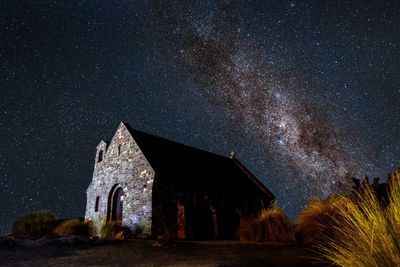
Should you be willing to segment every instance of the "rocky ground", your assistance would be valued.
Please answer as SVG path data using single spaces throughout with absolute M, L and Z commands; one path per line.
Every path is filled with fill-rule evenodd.
M 283 266 L 308 266 L 325 266 L 321 264 L 315 264 L 313 259 L 315 255 L 307 248 L 300 244 L 243 244 L 233 241 L 181 242 L 173 242 L 162 244 L 155 241 L 143 240 L 103 241 L 92 241 L 81 238 L 45 239 L 34 241 L 28 241 L 16 240 L 8 238 L 0 241 L 0 266 Z

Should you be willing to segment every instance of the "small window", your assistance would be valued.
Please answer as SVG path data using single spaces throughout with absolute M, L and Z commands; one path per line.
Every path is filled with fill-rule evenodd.
M 98 212 L 99 207 L 99 203 L 100 197 L 98 196 L 96 197 L 95 206 L 95 212 Z
M 118 155 L 120 155 L 121 151 L 121 145 L 122 144 L 118 145 Z
M 103 159 L 103 150 L 100 150 L 99 153 L 98 158 L 98 162 L 101 162 Z

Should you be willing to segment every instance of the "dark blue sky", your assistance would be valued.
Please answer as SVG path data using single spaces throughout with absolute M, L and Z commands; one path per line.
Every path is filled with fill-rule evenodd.
M 49 209 L 62 218 L 83 216 L 85 208 L 85 191 L 91 179 L 96 144 L 102 139 L 110 139 L 120 120 L 127 121 L 135 128 L 226 156 L 232 151 L 275 195 L 292 219 L 312 195 L 326 196 L 329 192 L 349 188 L 352 175 L 386 176 L 400 161 L 400 4 L 396 1 L 237 1 L 150 1 L 1 1 L 0 7 L 0 138 L 3 142 L 0 148 L 0 233 L 8 232 L 11 220 L 18 214 L 39 209 Z

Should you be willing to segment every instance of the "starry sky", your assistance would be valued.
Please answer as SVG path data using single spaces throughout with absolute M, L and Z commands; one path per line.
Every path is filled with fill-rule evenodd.
M 91 180 L 96 146 L 101 139 L 110 140 L 120 120 L 130 123 L 134 128 L 219 154 L 228 156 L 231 151 L 276 195 L 279 204 L 293 220 L 311 196 L 325 197 L 332 192 L 346 192 L 351 186 L 351 176 L 385 176 L 400 162 L 400 4 L 397 0 L 373 1 L 268 1 L 264 0 L 232 1 L 165 1 L 157 0 L 127 1 L 6 1 L 0 2 L 0 154 L 0 234 L 9 232 L 11 222 L 18 214 L 36 210 L 51 210 L 60 218 L 85 216 L 85 191 Z

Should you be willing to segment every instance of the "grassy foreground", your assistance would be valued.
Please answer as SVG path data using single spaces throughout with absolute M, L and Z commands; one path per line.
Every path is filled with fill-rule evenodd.
M 338 217 L 331 217 L 334 223 L 332 228 L 333 236 L 326 236 L 326 240 L 318 243 L 317 247 L 321 254 L 321 258 L 334 263 L 339 266 L 352 266 L 369 267 L 376 266 L 385 267 L 400 266 L 400 167 L 389 176 L 388 203 L 384 206 L 370 186 L 365 186 L 355 193 L 355 198 L 343 197 L 339 205 L 335 205 L 338 212 Z

